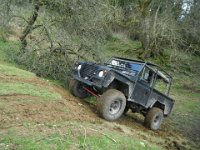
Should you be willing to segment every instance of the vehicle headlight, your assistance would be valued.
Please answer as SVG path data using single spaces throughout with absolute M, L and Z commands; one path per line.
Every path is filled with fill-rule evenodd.
M 78 65 L 77 69 L 80 70 L 82 66 L 83 65 Z
M 99 77 L 103 77 L 106 73 L 108 71 L 100 71 L 98 75 Z

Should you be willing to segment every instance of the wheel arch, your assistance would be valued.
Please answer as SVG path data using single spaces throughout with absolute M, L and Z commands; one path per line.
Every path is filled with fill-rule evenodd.
M 124 94 L 126 98 L 129 96 L 129 85 L 115 78 L 112 83 L 108 86 L 108 89 L 112 88 L 120 91 Z
M 106 76 L 103 83 L 103 88 L 104 86 L 105 90 L 107 90 L 112 88 L 120 91 L 124 94 L 127 99 L 129 99 L 129 98 L 131 94 L 131 90 L 133 89 L 134 85 L 133 80 L 132 82 L 129 78 L 125 77 L 118 73 L 113 71 L 110 71 Z
M 161 108 L 159 109 L 163 110 L 163 114 L 165 111 L 165 105 L 162 103 L 158 101 L 157 101 L 152 105 L 151 109 L 153 107 Z

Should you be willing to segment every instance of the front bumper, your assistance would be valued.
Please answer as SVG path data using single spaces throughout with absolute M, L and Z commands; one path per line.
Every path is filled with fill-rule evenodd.
M 78 75 L 73 74 L 72 76 L 74 79 L 79 81 L 89 86 L 93 86 L 98 88 L 102 88 L 102 80 L 101 80 L 98 78 L 92 77 L 94 78 L 89 79 L 85 79 Z M 98 80 L 98 83 L 93 82 L 93 80 Z

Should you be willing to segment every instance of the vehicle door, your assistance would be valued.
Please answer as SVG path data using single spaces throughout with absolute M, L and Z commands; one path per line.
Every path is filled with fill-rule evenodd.
M 135 86 L 132 93 L 131 98 L 132 100 L 133 98 L 134 102 L 136 102 L 144 106 L 145 106 L 151 93 L 151 89 L 152 89 L 151 87 L 153 83 L 153 78 L 154 80 L 155 75 L 154 71 L 149 68 L 150 67 L 145 66 L 142 71 L 136 83 L 135 82 Z

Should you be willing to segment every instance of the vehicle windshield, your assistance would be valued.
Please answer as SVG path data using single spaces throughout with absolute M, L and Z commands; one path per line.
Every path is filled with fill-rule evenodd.
M 140 72 L 143 66 L 143 64 L 141 63 L 131 62 L 119 59 L 113 58 L 109 60 L 106 64 L 114 66 L 119 67 L 126 69 L 128 69 L 139 72 L 139 70 Z

